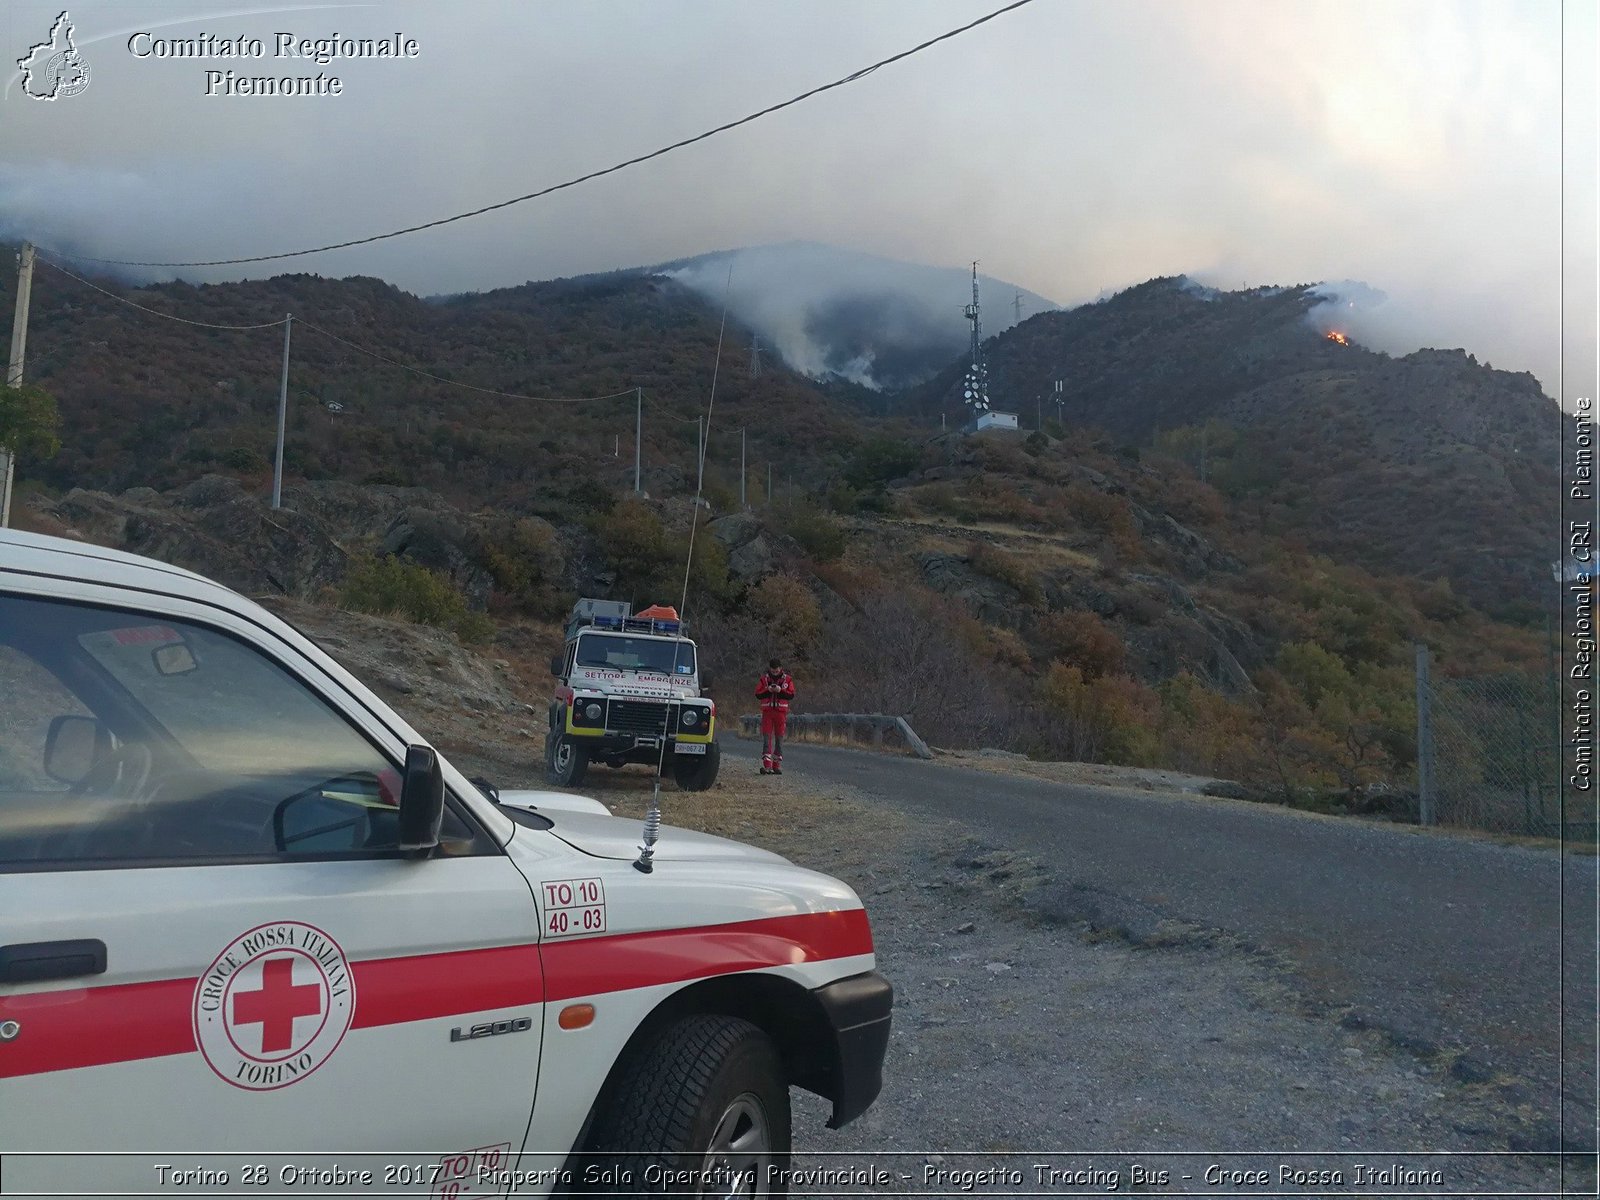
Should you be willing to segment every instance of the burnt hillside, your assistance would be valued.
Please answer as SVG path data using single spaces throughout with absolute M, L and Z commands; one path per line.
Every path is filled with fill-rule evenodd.
M 1494 608 L 1510 607 L 1548 579 L 1556 520 L 1559 411 L 1530 374 L 1496 371 L 1462 350 L 1423 350 L 1398 358 L 1330 340 L 1325 299 L 1308 287 L 1221 293 L 1162 278 L 1069 312 L 1041 314 L 988 343 L 992 392 L 997 408 L 1016 408 L 1031 425 L 1037 397 L 1051 397 L 1055 378 L 1063 379 L 1067 424 L 1099 427 L 1130 448 L 1175 450 L 1238 506 L 1239 519 L 1375 570 L 1449 578 L 1458 591 Z M 959 414 L 960 363 L 902 400 L 906 410 L 925 421 L 938 412 Z

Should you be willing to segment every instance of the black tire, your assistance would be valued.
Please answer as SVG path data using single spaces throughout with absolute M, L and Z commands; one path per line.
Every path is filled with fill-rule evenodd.
M 576 787 L 581 785 L 589 764 L 589 752 L 587 748 L 576 744 L 566 734 L 552 731 L 547 747 L 547 770 L 550 781 L 558 786 Z
M 675 781 L 682 791 L 707 791 L 716 781 L 720 765 L 720 747 L 715 743 L 710 743 L 704 756 L 677 756 L 672 768 Z
M 598 1190 L 632 1196 L 690 1195 L 775 1197 L 786 1195 L 791 1139 L 789 1092 L 776 1046 L 760 1028 L 739 1018 L 699 1014 L 670 1026 L 629 1061 L 602 1103 L 590 1139 L 590 1156 L 582 1169 Z M 743 1148 L 719 1155 L 729 1146 Z

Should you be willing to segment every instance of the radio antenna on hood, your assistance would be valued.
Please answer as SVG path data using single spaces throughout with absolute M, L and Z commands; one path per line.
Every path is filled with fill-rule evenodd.
M 702 500 L 706 447 L 708 443 L 726 326 L 733 262 L 730 256 L 725 289 L 713 373 L 704 424 L 704 432 L 697 445 L 697 484 L 691 516 L 691 526 L 678 614 L 685 619 L 687 615 L 687 599 Z M 665 707 L 660 753 L 649 805 L 645 819 L 639 857 L 632 864 L 636 870 L 649 875 L 653 870 L 653 859 L 661 824 L 660 793 L 668 742 L 666 724 L 672 720 L 673 707 L 669 702 Z M 676 679 L 679 656 L 683 643 L 680 639 L 675 645 L 672 676 Z

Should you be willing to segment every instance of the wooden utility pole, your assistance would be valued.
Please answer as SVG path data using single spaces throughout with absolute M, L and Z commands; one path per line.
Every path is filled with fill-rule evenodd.
M 285 314 L 285 335 L 282 362 L 272 503 L 272 509 L 281 508 L 281 494 L 284 453 L 291 334 L 292 330 L 292 314 Z
M 748 508 L 746 497 L 746 429 L 741 429 L 740 491 L 740 507 L 742 512 Z
M 23 242 L 20 251 L 16 300 L 10 356 L 6 380 L 7 386 L 15 388 L 22 386 L 34 256 L 34 248 L 31 243 Z M 14 476 L 14 453 L 10 447 L 0 446 L 0 528 L 8 527 Z
M 642 387 L 636 387 L 636 427 L 635 472 L 634 491 L 636 495 L 642 495 Z

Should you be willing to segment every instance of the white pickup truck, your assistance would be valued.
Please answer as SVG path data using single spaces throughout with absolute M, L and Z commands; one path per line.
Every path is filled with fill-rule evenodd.
M 578 796 L 481 791 L 374 694 L 290 625 L 222 586 L 179 568 L 79 543 L 0 530 L 0 1161 L 5 1195 L 270 1193 L 468 1196 L 578 1194 L 778 1195 L 785 1190 L 792 1085 L 831 1099 L 833 1127 L 861 1114 L 878 1094 L 892 1006 L 860 900 L 846 884 L 736 842 L 664 827 L 649 871 L 637 869 L 639 827 Z

